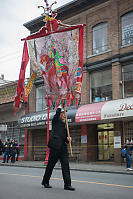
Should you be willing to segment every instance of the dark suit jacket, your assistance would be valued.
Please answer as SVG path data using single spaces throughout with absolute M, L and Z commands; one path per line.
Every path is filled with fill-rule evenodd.
M 52 123 L 52 132 L 50 136 L 49 142 L 48 144 L 49 148 L 52 148 L 56 150 L 60 150 L 63 145 L 66 145 L 67 141 L 67 133 L 65 121 L 62 121 L 60 118 L 61 109 L 59 107 L 56 111 L 56 113 L 53 118 Z

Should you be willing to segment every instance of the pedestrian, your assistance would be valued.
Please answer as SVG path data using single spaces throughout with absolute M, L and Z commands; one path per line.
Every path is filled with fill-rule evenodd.
M 133 170 L 133 169 L 131 169 L 131 165 L 132 157 L 131 159 L 133 147 L 133 142 L 130 141 L 130 139 L 127 139 L 124 147 L 126 148 L 126 166 L 128 167 L 125 169 L 130 171 L 131 170 Z
M 64 182 L 64 189 L 73 191 L 76 189 L 71 186 L 71 180 L 69 164 L 69 157 L 67 145 L 70 141 L 71 143 L 71 137 L 68 137 L 67 134 L 66 126 L 65 121 L 65 114 L 64 110 L 60 107 L 58 107 L 52 121 L 52 133 L 49 140 L 48 146 L 50 149 L 49 157 L 47 166 L 44 174 L 43 179 L 41 184 L 46 188 L 52 188 L 52 186 L 50 186 L 49 181 L 52 174 L 53 169 L 58 160 L 60 160 L 62 171 L 63 178 Z
M 3 162 L 1 163 L 6 163 L 7 162 L 8 163 L 10 155 L 10 139 L 7 139 L 7 140 L 4 145 L 4 149 Z
M 17 140 L 15 141 L 16 147 L 16 160 L 17 162 L 19 157 L 20 151 L 20 147 Z
M 16 144 L 14 138 L 11 142 L 10 149 L 11 163 L 15 163 L 15 159 L 16 149 Z
M 2 140 L 0 138 L 0 155 L 2 155 L 3 151 L 3 146 L 4 148 Z

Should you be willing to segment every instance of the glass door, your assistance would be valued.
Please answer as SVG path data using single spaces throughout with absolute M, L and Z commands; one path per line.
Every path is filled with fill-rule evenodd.
M 114 152 L 114 132 L 110 130 L 102 130 L 104 131 L 99 131 L 98 134 L 98 160 L 113 160 Z

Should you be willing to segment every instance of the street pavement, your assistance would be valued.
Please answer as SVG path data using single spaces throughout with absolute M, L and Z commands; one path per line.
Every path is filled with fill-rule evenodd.
M 133 171 L 126 171 L 126 163 L 118 164 L 113 163 L 115 162 L 94 162 L 88 163 L 74 162 L 70 162 L 70 169 L 73 170 L 85 171 L 92 172 L 96 172 L 111 173 L 124 174 L 133 175 Z M 2 160 L 0 160 L 0 166 L 11 166 L 22 167 L 39 168 L 44 168 L 47 166 L 43 164 L 45 163 L 41 161 L 18 161 L 14 163 L 2 163 Z M 55 169 L 60 169 L 61 167 L 59 162 L 58 162 L 55 167 Z M 132 167 L 133 169 L 133 164 Z
M 24 167 L 6 166 L 2 165 L 4 166 L 0 166 L 0 199 L 43 199 L 56 199 L 54 198 L 63 199 L 67 199 L 71 198 L 76 199 L 113 199 L 111 198 L 118 199 L 116 198 L 125 199 L 132 199 L 133 193 L 133 179 L 131 175 L 125 175 L 121 174 L 93 172 L 72 170 L 71 171 L 72 186 L 77 190 L 73 191 L 64 190 L 64 183 L 62 177 L 62 173 L 60 169 L 54 169 L 51 177 L 50 182 L 53 188 L 51 189 L 47 189 L 41 186 L 41 183 L 44 172 L 44 168 L 32 168 Z

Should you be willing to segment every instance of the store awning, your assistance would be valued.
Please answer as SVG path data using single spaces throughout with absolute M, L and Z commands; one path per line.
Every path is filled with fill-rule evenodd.
M 101 120 L 101 110 L 103 106 L 106 103 L 104 102 L 99 102 L 101 103 L 90 104 L 84 105 L 79 108 L 76 113 L 75 121 L 78 122 L 85 122 L 92 121 Z
M 86 122 L 100 120 L 104 120 L 120 118 L 133 117 L 133 98 L 125 98 L 127 99 L 111 100 L 113 101 L 103 102 L 97 103 L 84 105 L 79 108 L 76 113 L 75 121 L 78 122 Z
M 18 122 L 18 126 L 21 128 L 30 128 L 28 129 L 33 128 L 31 129 L 36 128 L 43 128 L 45 127 L 46 129 L 47 121 L 47 111 L 43 111 L 39 112 L 31 113 L 21 116 L 23 117 L 19 118 Z M 76 109 L 75 109 L 71 107 L 67 109 L 67 115 L 68 123 L 70 124 L 75 122 Z M 50 111 L 49 116 L 50 124 L 51 126 L 51 122 L 55 113 L 55 111 Z

